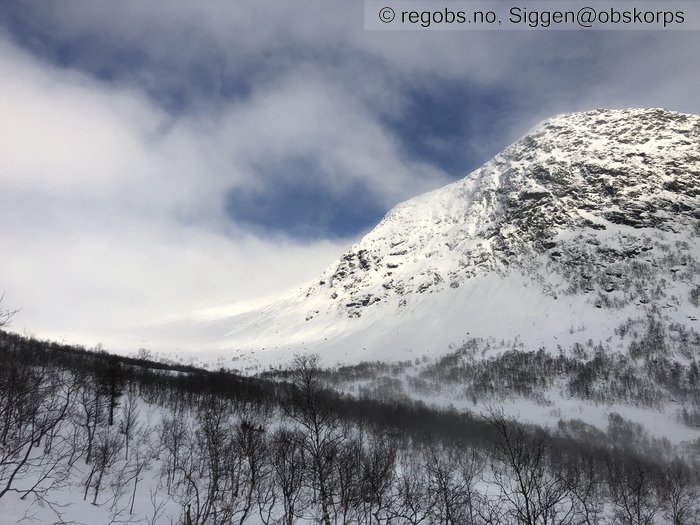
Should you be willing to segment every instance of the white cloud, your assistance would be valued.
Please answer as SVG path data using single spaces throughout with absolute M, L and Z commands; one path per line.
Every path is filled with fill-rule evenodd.
M 223 115 L 217 128 L 217 150 L 226 151 L 230 162 L 252 175 L 256 167 L 271 162 L 280 165 L 276 173 L 267 172 L 267 176 L 282 180 L 290 176 L 284 170 L 284 161 L 305 157 L 312 158 L 322 168 L 323 178 L 314 182 L 340 195 L 356 182 L 364 183 L 388 207 L 411 196 L 449 182 L 445 175 L 430 165 L 402 160 L 400 148 L 395 138 L 379 123 L 377 118 L 348 90 L 335 84 L 316 68 L 304 67 L 282 78 L 274 86 L 261 89 L 242 105 L 233 107 Z M 241 185 L 254 185 L 261 182 L 249 176 Z
M 135 89 L 102 83 L 76 71 L 68 71 L 41 62 L 5 41 L 0 44 L 0 76 L 11 80 L 0 85 L 0 110 L 4 116 L 0 132 L 0 180 L 3 186 L 0 203 L 9 222 L 0 241 L 0 275 L 5 276 L 6 302 L 23 307 L 15 319 L 14 329 L 28 329 L 44 336 L 68 335 L 68 340 L 96 342 L 135 325 L 155 323 L 227 301 L 249 299 L 288 288 L 319 273 L 347 247 L 348 241 L 299 242 L 281 236 L 257 238 L 229 221 L 224 212 L 224 194 L 229 188 L 254 186 L 260 182 L 257 166 L 272 161 L 283 167 L 285 159 L 308 153 L 324 168 L 327 179 L 318 182 L 339 193 L 353 181 L 364 181 L 388 205 L 448 180 L 431 166 L 403 162 L 394 140 L 351 95 L 312 68 L 294 72 L 254 94 L 247 102 L 223 106 L 220 115 L 185 115 L 175 119 Z M 273 177 L 285 178 L 284 170 Z
M 225 170 L 226 153 L 217 155 L 215 145 L 227 150 L 221 134 L 197 136 L 198 126 L 189 122 L 176 122 L 135 92 L 109 89 L 76 73 L 60 71 L 37 62 L 4 42 L 0 52 L 0 76 L 11 80 L 0 85 L 0 111 L 4 116 L 0 132 L 0 179 L 3 187 L 0 202 L 6 221 L 0 241 L 0 268 L 8 306 L 23 308 L 14 321 L 14 328 L 35 331 L 42 335 L 76 334 L 77 341 L 86 334 L 113 333 L 117 329 L 157 321 L 225 301 L 256 297 L 307 279 L 324 268 L 341 250 L 341 244 L 323 241 L 305 244 L 282 238 L 257 239 L 224 220 L 220 191 L 236 181 L 235 169 Z

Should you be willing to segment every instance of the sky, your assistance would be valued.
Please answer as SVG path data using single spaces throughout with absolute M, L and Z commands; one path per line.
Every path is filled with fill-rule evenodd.
M 2 308 L 19 309 L 10 328 L 39 337 L 123 351 L 137 351 L 140 341 L 116 348 L 110 343 L 133 328 L 187 319 L 191 313 L 226 304 L 249 304 L 298 286 L 322 272 L 399 202 L 466 176 L 543 119 L 561 113 L 603 108 L 658 107 L 700 115 L 700 32 L 689 31 L 365 31 L 363 2 L 346 0 L 167 1 L 31 0 L 3 3 L 0 14 L 0 292 L 5 292 Z

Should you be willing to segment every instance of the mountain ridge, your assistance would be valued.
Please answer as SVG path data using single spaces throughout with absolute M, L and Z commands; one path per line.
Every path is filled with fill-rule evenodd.
M 284 357 L 297 350 L 319 351 L 338 361 L 388 357 L 398 358 L 407 353 L 442 352 L 475 334 L 525 340 L 529 346 L 572 345 L 580 322 L 604 340 L 613 336 L 616 328 L 628 318 L 664 314 L 669 322 L 690 322 L 698 312 L 688 299 L 695 279 L 700 273 L 700 252 L 697 241 L 700 230 L 700 117 L 659 109 L 593 110 L 558 116 L 543 121 L 530 132 L 463 179 L 395 206 L 381 222 L 308 286 L 265 308 L 229 318 L 210 319 L 206 322 L 221 351 L 245 355 L 262 349 Z

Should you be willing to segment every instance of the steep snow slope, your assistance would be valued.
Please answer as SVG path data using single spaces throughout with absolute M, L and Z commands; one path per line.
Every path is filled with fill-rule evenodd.
M 201 343 L 205 338 L 222 353 L 268 363 L 287 360 L 293 351 L 304 349 L 323 353 L 328 364 L 366 359 L 403 359 L 447 350 L 467 338 L 478 336 L 518 340 L 528 347 L 554 349 L 590 339 L 615 343 L 615 329 L 628 318 L 653 316 L 693 326 L 698 310 L 691 302 L 691 292 L 700 281 L 700 117 L 658 109 L 602 110 L 558 116 L 541 123 L 524 137 L 464 179 L 396 206 L 375 228 L 311 284 L 261 309 L 229 317 L 225 310 L 200 316 L 185 332 Z

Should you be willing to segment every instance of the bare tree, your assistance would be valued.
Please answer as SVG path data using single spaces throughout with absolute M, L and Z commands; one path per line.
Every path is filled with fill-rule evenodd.
M 608 485 L 613 506 L 613 515 L 617 523 L 621 525 L 653 525 L 661 507 L 661 503 L 656 493 L 657 483 L 652 468 L 647 464 L 637 459 L 623 458 L 612 458 L 607 464 Z
M 186 444 L 188 440 L 188 432 L 192 431 L 187 424 L 181 412 L 171 417 L 162 417 L 159 427 L 159 435 L 157 441 L 160 445 L 160 452 L 164 457 L 161 466 L 161 477 L 165 477 L 165 487 L 168 494 L 172 496 L 171 489 L 175 481 L 175 476 L 179 471 L 181 458 L 186 456 Z
M 40 499 L 60 481 L 66 479 L 72 467 L 75 454 L 69 442 L 62 439 L 59 428 L 68 423 L 68 416 L 72 401 L 73 387 L 61 377 L 59 372 L 47 366 L 31 366 L 9 358 L 0 371 L 0 463 L 0 499 L 11 490 L 23 493 L 23 498 L 32 493 Z M 17 487 L 21 481 L 31 480 L 29 485 L 22 488 Z M 43 443 L 43 450 L 36 451 Z
M 399 523 L 407 525 L 418 525 L 430 523 L 430 519 L 433 509 L 436 504 L 436 496 L 431 492 L 427 471 L 426 458 L 421 454 L 416 454 L 413 450 L 405 449 L 399 461 L 400 468 L 398 471 L 394 497 L 392 498 L 391 515 L 390 523 Z
M 395 495 L 391 491 L 397 480 L 396 473 L 396 467 L 399 444 L 397 438 L 387 435 L 371 435 L 364 447 L 361 458 L 361 481 L 362 501 L 365 512 L 365 522 L 380 524 L 390 522 L 392 515 L 391 508 L 394 503 Z
M 211 395 L 205 401 L 204 408 L 200 410 L 196 438 L 191 445 L 201 457 L 202 467 L 200 475 L 202 498 L 200 517 L 200 523 L 205 523 L 209 515 L 213 513 L 215 522 L 219 509 L 225 482 L 225 454 L 230 435 L 229 411 L 224 400 Z
M 167 480 L 167 491 L 174 501 L 181 506 L 183 514 L 183 524 L 188 525 L 202 525 L 208 517 L 211 510 L 210 497 L 213 493 L 206 450 L 197 428 L 183 420 L 183 425 L 178 429 L 182 431 L 174 436 L 178 439 L 171 443 L 166 451 L 167 457 L 162 464 Z
M 476 484 L 483 476 L 483 472 L 486 465 L 486 460 L 482 452 L 474 448 L 469 448 L 463 444 L 457 451 L 456 455 L 457 473 L 458 480 L 463 492 L 461 503 L 461 523 L 468 525 L 474 525 L 479 523 L 478 510 L 480 504 L 482 500 L 481 496 L 476 489 Z
M 121 469 L 113 479 L 111 485 L 113 494 L 111 510 L 115 517 L 128 514 L 133 516 L 138 486 L 142 479 L 143 471 L 149 469 L 153 458 L 153 449 L 151 441 L 151 413 L 149 413 L 144 424 L 134 429 L 131 436 L 132 442 L 132 449 L 128 459 L 125 459 Z M 130 495 L 126 505 L 120 508 L 119 503 L 128 492 Z
M 97 383 L 91 375 L 81 374 L 77 379 L 79 386 L 77 393 L 77 409 L 74 415 L 77 419 L 77 424 L 81 426 L 84 430 L 84 456 L 86 464 L 90 464 L 92 460 L 94 444 L 98 429 L 104 420 L 105 403 Z
M 596 462 L 594 457 L 590 455 L 585 455 L 574 460 L 569 466 L 569 472 L 567 477 L 571 490 L 571 494 L 575 504 L 578 523 L 582 525 L 600 525 L 604 519 L 604 499 L 603 495 L 604 477 L 600 472 L 600 464 Z
M 660 481 L 660 493 L 663 515 L 667 523 L 671 525 L 687 525 L 700 523 L 700 499 L 697 488 L 693 483 L 693 478 L 690 468 L 685 464 L 677 459 L 665 470 Z
M 158 498 L 159 494 L 160 485 L 155 488 L 150 488 L 149 492 L 152 514 L 146 516 L 146 521 L 147 525 L 157 525 L 158 521 L 165 511 L 165 508 L 170 498 L 162 499 Z
M 305 470 L 305 454 L 301 443 L 304 438 L 298 431 L 283 427 L 273 434 L 270 441 L 270 459 L 276 485 L 281 493 L 283 512 L 281 523 L 285 525 L 294 525 L 297 521 L 300 513 L 299 506 L 302 499 L 302 488 Z
M 502 410 L 491 409 L 484 417 L 496 432 L 497 438 L 495 449 L 496 461 L 492 464 L 493 482 L 498 488 L 502 500 L 507 504 L 506 515 L 519 524 L 528 525 L 566 525 L 574 522 L 575 510 L 571 497 L 569 484 L 561 473 L 554 471 L 548 463 L 548 454 L 551 447 L 548 434 L 543 432 L 530 436 L 525 427 L 515 419 L 507 416 Z
M 103 484 L 104 476 L 109 473 L 116 461 L 118 453 L 121 447 L 121 440 L 119 436 L 109 432 L 109 428 L 104 428 L 98 435 L 96 440 L 94 457 L 92 462 L 90 471 L 86 479 L 85 484 L 84 500 L 86 499 L 89 491 L 92 487 L 93 493 L 92 505 L 97 505 L 97 499 Z
M 141 476 L 143 471 L 150 468 L 152 456 L 150 437 L 148 430 L 137 432 L 135 436 L 135 446 L 132 451 L 131 460 L 131 477 L 129 481 L 133 480 L 133 489 L 130 501 L 130 508 L 129 513 L 133 514 L 134 505 L 136 497 L 138 484 L 142 480 Z
M 256 425 L 244 420 L 239 426 L 236 436 L 236 444 L 241 452 L 243 460 L 241 465 L 245 474 L 242 493 L 242 504 L 238 516 L 238 524 L 242 525 L 252 513 L 259 487 L 267 480 L 263 477 L 267 472 L 263 467 L 265 457 L 267 453 L 267 446 L 262 425 Z
M 125 398 L 122 404 L 121 417 L 119 428 L 120 433 L 124 435 L 125 455 L 125 460 L 129 461 L 129 447 L 134 434 L 138 432 L 138 421 L 140 413 L 138 407 L 136 389 L 135 384 L 131 383 L 125 390 Z
M 292 402 L 287 416 L 297 423 L 302 432 L 303 437 L 301 444 L 310 464 L 310 487 L 320 507 L 322 525 L 332 525 L 331 512 L 334 505 L 333 476 L 333 464 L 339 446 L 345 438 L 341 429 L 340 420 L 334 409 L 332 394 L 323 387 L 320 375 L 320 356 L 316 354 L 300 354 L 295 356 L 291 366 L 292 392 Z
M 263 461 L 260 467 L 260 474 L 255 492 L 258 515 L 263 525 L 284 525 L 284 517 L 281 505 L 282 494 L 278 485 L 274 470 L 272 457 L 273 450 L 269 440 L 265 440 L 265 444 L 267 452 Z
M 362 446 L 359 440 L 348 438 L 339 443 L 334 451 L 335 459 L 333 467 L 332 487 L 334 495 L 334 514 L 337 523 L 348 524 L 357 523 L 362 496 L 361 483 L 361 468 Z M 345 431 L 346 436 L 351 432 Z
M 0 295 L 0 329 L 1 329 L 7 326 L 11 323 L 11 319 L 15 314 L 19 312 L 19 310 L 10 310 L 1 306 L 4 300 L 5 292 Z
M 427 466 L 431 491 L 435 497 L 435 504 L 432 510 L 432 522 L 447 525 L 472 525 L 477 522 L 477 514 L 476 509 L 478 494 L 475 489 L 476 482 L 484 466 L 481 457 L 473 450 L 435 443 L 430 443 L 426 446 Z

